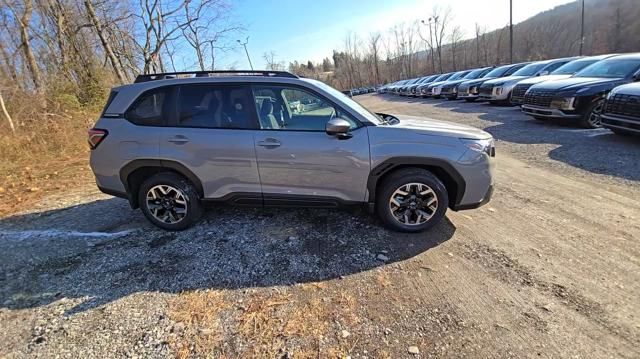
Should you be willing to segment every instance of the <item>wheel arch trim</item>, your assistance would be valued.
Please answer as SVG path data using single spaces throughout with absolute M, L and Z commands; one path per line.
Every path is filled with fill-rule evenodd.
M 204 192 L 202 184 L 198 177 L 184 165 L 175 161 L 155 159 L 137 159 L 127 163 L 126 165 L 121 168 L 119 176 L 127 194 L 130 202 L 133 207 L 137 206 L 136 200 L 137 195 L 131 192 L 129 180 L 129 176 L 137 170 L 143 168 L 150 168 L 167 169 L 177 173 L 185 177 L 194 185 L 200 196 L 204 196 Z
M 466 182 L 460 173 L 450 163 L 443 159 L 423 157 L 402 156 L 400 157 L 393 157 L 385 160 L 372 169 L 367 182 L 368 198 L 368 203 L 375 203 L 377 191 L 382 179 L 391 172 L 398 169 L 406 167 L 415 167 L 428 169 L 431 168 L 438 168 L 448 175 L 453 182 L 455 182 L 456 189 L 455 193 L 450 193 L 449 197 L 456 197 L 449 204 L 452 208 L 459 204 L 463 197 L 466 187 Z M 445 181 L 441 177 L 440 180 Z

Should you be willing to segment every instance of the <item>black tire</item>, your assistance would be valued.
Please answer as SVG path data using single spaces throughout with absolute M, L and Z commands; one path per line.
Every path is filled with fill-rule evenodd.
M 465 101 L 468 102 L 474 102 L 477 100 L 474 98 L 466 98 Z
M 163 229 L 173 231 L 178 231 L 186 229 L 190 227 L 199 220 L 202 214 L 202 207 L 199 194 L 191 182 L 179 175 L 171 172 L 163 172 L 154 175 L 144 181 L 140 187 L 138 193 L 138 202 L 141 210 L 147 219 L 155 225 Z M 156 218 L 149 207 L 147 200 L 147 194 L 153 187 L 165 185 L 171 187 L 180 191 L 185 200 L 186 214 L 178 221 L 174 223 L 168 223 Z
M 590 104 L 580 120 L 580 125 L 585 128 L 593 129 L 602 127 L 600 121 L 599 116 L 602 112 L 604 105 L 604 99 L 600 99 Z M 598 116 L 597 119 L 593 116 Z
M 376 211 L 379 217 L 387 228 L 397 231 L 404 232 L 421 232 L 433 227 L 443 218 L 449 205 L 448 198 L 448 194 L 445 186 L 435 175 L 426 170 L 418 168 L 405 168 L 392 173 L 387 177 L 381 185 L 376 198 Z M 419 224 L 405 224 L 395 217 L 392 212 L 390 202 L 394 193 L 404 185 L 411 183 L 419 183 L 428 186 L 433 192 L 437 201 L 437 207 L 430 217 L 426 222 Z

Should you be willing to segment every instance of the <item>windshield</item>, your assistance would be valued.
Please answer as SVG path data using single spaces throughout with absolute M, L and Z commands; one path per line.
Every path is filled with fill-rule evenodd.
M 509 68 L 510 70 L 511 65 L 507 65 L 505 66 L 499 67 L 494 69 L 485 75 L 484 77 L 501 77 Z
M 475 79 L 479 77 L 486 69 L 478 69 L 473 71 L 472 71 L 465 76 L 464 79 Z
M 610 60 L 605 60 L 597 62 L 585 68 L 581 71 L 575 74 L 575 77 L 592 77 L 615 78 L 624 78 L 634 73 L 640 66 L 640 59 L 628 59 L 620 60 L 612 59 Z
M 518 70 L 519 71 L 514 72 L 512 76 L 532 76 L 536 74 L 536 73 L 547 65 L 547 63 L 534 63 L 525 66 Z
M 373 123 L 378 124 L 383 124 L 382 120 L 379 116 L 365 108 L 350 97 L 346 95 L 332 87 L 320 81 L 309 79 L 305 80 L 321 88 L 327 92 L 334 97 L 339 99 L 343 103 L 351 109 L 355 111 L 359 114 L 366 118 Z
M 573 74 L 577 72 L 598 61 L 600 61 L 596 59 L 588 59 L 584 60 L 578 60 L 570 62 L 560 67 L 550 74 L 557 75 L 562 75 Z
M 458 72 L 451 76 L 448 80 L 455 80 L 463 77 L 468 72 L 464 71 L 460 71 L 462 72 Z

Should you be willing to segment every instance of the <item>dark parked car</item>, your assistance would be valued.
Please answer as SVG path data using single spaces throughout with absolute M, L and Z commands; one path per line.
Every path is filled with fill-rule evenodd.
M 451 75 L 451 73 L 447 73 L 445 74 L 441 74 L 433 75 L 436 77 L 434 77 L 428 81 L 426 81 L 418 86 L 416 89 L 416 92 L 417 96 L 422 97 L 428 97 L 427 90 L 428 86 L 433 83 L 441 80 Z
M 596 128 L 601 126 L 600 116 L 604 105 L 606 95 L 615 87 L 628 83 L 640 80 L 640 53 L 619 55 L 595 63 L 585 68 L 570 78 L 562 80 L 544 82 L 533 86 L 526 92 L 522 111 L 538 119 L 547 119 L 551 118 L 564 119 L 577 119 L 584 128 Z
M 430 85 L 427 89 L 427 91 L 431 90 L 431 97 L 436 98 L 440 98 L 441 96 L 442 87 L 446 82 L 460 79 L 467 75 L 471 70 L 466 70 L 462 71 L 459 71 L 454 73 L 443 81 L 435 82 Z
M 458 98 L 462 98 L 469 102 L 475 101 L 479 95 L 479 88 L 484 82 L 492 79 L 509 76 L 524 66 L 526 64 L 508 64 L 510 65 L 505 65 L 495 68 L 482 77 L 475 80 L 465 81 L 458 86 Z
M 603 111 L 601 117 L 602 126 L 611 130 L 617 134 L 626 135 L 633 134 L 640 135 L 640 83 L 632 83 L 614 88 L 609 94 L 606 99 Z
M 474 69 L 461 78 L 446 81 L 442 86 L 441 95 L 449 100 L 455 100 L 458 95 L 458 86 L 463 82 L 479 78 L 483 76 L 493 69 L 493 67 L 486 67 L 484 68 Z
M 532 86 L 541 82 L 565 79 L 570 77 L 590 65 L 598 61 L 614 56 L 613 54 L 605 55 L 586 57 L 576 59 L 561 66 L 548 75 L 543 75 L 526 79 L 517 83 L 512 92 L 511 99 L 511 103 L 514 105 L 522 105 L 524 102 L 524 96 L 527 90 Z
M 427 76 L 422 78 L 421 80 L 414 84 L 408 87 L 407 94 L 408 92 L 408 96 L 414 97 L 419 96 L 418 90 L 417 90 L 419 86 L 429 83 L 439 76 L 437 75 L 430 75 L 432 76 Z

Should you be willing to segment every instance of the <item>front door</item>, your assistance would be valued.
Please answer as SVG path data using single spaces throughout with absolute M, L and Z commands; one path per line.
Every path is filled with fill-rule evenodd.
M 255 134 L 255 145 L 258 163 L 258 167 L 265 205 L 290 205 L 302 200 L 306 206 L 315 202 L 322 205 L 347 201 L 362 202 L 366 195 L 366 183 L 370 168 L 369 147 L 367 128 L 362 126 L 350 115 L 319 95 L 298 87 L 283 85 L 263 85 L 252 87 L 261 129 Z M 328 135 L 324 131 L 326 122 L 333 117 L 340 117 L 352 123 L 351 138 L 343 139 Z

